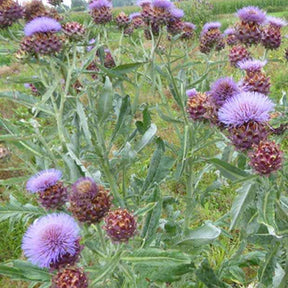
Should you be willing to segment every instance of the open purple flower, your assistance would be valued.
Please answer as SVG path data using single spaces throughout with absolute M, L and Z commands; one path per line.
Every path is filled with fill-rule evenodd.
M 58 170 L 54 169 L 47 169 L 49 170 L 44 170 L 39 172 L 33 176 L 27 181 L 26 188 L 28 192 L 34 193 L 44 191 L 50 187 L 54 185 L 60 180 L 62 176 L 62 172 Z
M 212 29 L 219 29 L 221 27 L 221 23 L 219 22 L 209 22 L 205 24 L 202 29 L 201 34 L 202 35 L 204 35 L 208 31 Z
M 133 20 L 135 18 L 141 18 L 142 17 L 140 12 L 133 12 L 135 13 L 131 13 L 129 16 L 130 20 Z
M 197 91 L 195 88 L 191 88 L 193 89 L 186 90 L 186 94 L 188 97 L 192 97 L 196 96 L 198 92 Z
M 247 60 L 243 60 L 245 61 L 238 62 L 237 66 L 241 69 L 244 70 L 248 73 L 254 72 L 258 72 L 267 64 L 267 60 L 263 61 L 253 59 L 249 59 Z
M 221 78 L 217 80 L 211 85 L 211 89 L 209 93 L 214 104 L 218 107 L 223 105 L 225 101 L 233 96 L 234 96 L 240 92 L 240 90 L 237 85 L 231 77 L 224 77 L 226 78 Z
M 95 9 L 100 9 L 105 7 L 106 8 L 112 8 L 112 3 L 110 1 L 106 0 L 95 0 L 91 2 L 88 6 L 90 10 Z
M 230 35 L 234 35 L 236 32 L 234 28 L 228 28 L 224 31 L 224 35 L 228 35 L 226 36 Z
M 174 7 L 171 9 L 170 10 L 170 15 L 174 18 L 180 19 L 180 18 L 184 17 L 184 11 L 181 9 Z
M 30 193 L 38 193 L 38 200 L 42 206 L 48 209 L 52 209 L 59 208 L 64 205 L 67 199 L 67 189 L 60 180 L 62 176 L 62 172 L 58 170 L 54 169 L 44 170 L 39 172 L 33 176 L 27 181 L 26 188 Z
M 153 0 L 152 5 L 153 3 L 153 7 L 157 8 L 161 8 L 166 10 L 170 9 L 174 6 L 173 3 L 168 0 Z
M 39 17 L 34 19 L 27 24 L 26 25 L 24 29 L 24 32 L 26 36 L 31 36 L 36 33 L 40 33 L 57 32 L 61 30 L 61 24 L 56 20 L 52 18 L 46 17 Z
M 277 17 L 269 16 L 267 17 L 267 21 L 270 25 L 280 28 L 286 26 L 287 26 L 287 21 L 283 19 Z
M 25 255 L 31 263 L 40 267 L 50 268 L 61 261 L 63 257 L 67 259 L 67 255 L 74 256 L 79 252 L 79 234 L 80 230 L 76 221 L 69 215 L 62 213 L 57 214 L 53 213 L 42 217 L 38 219 L 29 227 L 24 236 L 22 242 L 22 248 Z
M 251 121 L 259 123 L 265 122 L 269 120 L 269 114 L 273 109 L 274 105 L 272 101 L 266 96 L 262 94 L 253 92 L 242 92 L 228 99 L 220 109 L 218 115 L 219 120 L 223 123 L 227 125 L 237 126 Z
M 257 7 L 251 6 L 247 6 L 237 11 L 237 15 L 240 19 L 241 21 L 246 22 L 253 22 L 259 24 L 263 24 L 266 19 L 266 13 Z

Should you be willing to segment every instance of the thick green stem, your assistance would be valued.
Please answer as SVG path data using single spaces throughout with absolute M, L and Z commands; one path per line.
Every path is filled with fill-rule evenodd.
M 92 224 L 92 226 L 97 233 L 98 233 L 102 247 L 105 254 L 107 254 L 107 249 L 103 233 L 103 231 L 99 223 L 95 224 L 97 225 Z
M 184 230 L 185 232 L 188 228 L 189 230 L 190 221 L 191 211 L 193 208 L 193 177 L 192 164 L 190 159 L 189 158 L 186 168 L 187 174 L 186 193 L 186 206 L 185 215 L 184 226 Z

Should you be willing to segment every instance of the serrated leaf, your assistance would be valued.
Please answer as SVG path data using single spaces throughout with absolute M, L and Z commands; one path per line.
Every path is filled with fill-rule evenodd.
M 258 279 L 260 283 L 264 285 L 264 287 L 270 287 L 272 288 L 273 280 L 273 276 L 275 273 L 278 247 L 279 247 L 279 243 L 274 243 L 274 245 L 272 245 L 271 250 L 266 254 L 265 261 L 260 267 L 259 271 L 258 272 Z
M 212 158 L 214 159 L 209 159 L 208 161 L 216 166 L 222 174 L 225 177 L 233 181 L 236 180 L 242 180 L 250 176 L 252 176 L 251 175 L 244 171 L 226 162 L 216 158 Z
M 113 143 L 114 139 L 116 138 L 118 133 L 124 124 L 127 116 L 131 114 L 131 107 L 130 98 L 127 94 L 121 101 L 121 105 L 117 121 L 111 137 L 110 143 Z
M 157 202 L 154 203 L 154 202 L 150 203 L 149 203 L 145 206 L 140 208 L 133 213 L 134 216 L 143 216 L 145 215 L 154 208 L 157 204 Z
M 182 236 L 181 236 L 180 240 L 177 240 L 175 244 L 177 246 L 184 246 L 199 247 L 199 246 L 208 244 L 212 242 L 216 239 L 218 238 L 221 233 L 221 229 L 220 229 L 211 223 L 207 221 L 203 226 L 193 230 L 189 230 Z
M 114 93 L 111 81 L 110 81 L 109 77 L 106 76 L 104 86 L 100 94 L 97 106 L 97 109 L 98 121 L 102 122 L 106 120 L 109 115 L 112 111 L 113 107 L 113 99 Z
M 160 190 L 157 186 L 153 192 L 149 200 L 154 203 L 157 202 L 157 205 L 155 205 L 154 209 L 149 212 L 146 216 L 142 230 L 141 237 L 144 238 L 144 246 L 148 247 L 150 243 L 154 240 L 156 236 L 156 232 L 159 226 L 159 221 L 161 216 L 162 208 L 162 202 Z
M 144 64 L 147 62 L 134 62 L 136 63 L 131 63 L 120 65 L 116 67 L 115 67 L 111 70 L 114 71 L 120 74 L 125 74 L 133 71 L 136 70 Z
M 176 265 L 183 264 L 191 264 L 191 260 L 190 256 L 181 252 L 174 250 L 163 250 L 155 248 L 146 248 L 148 249 L 143 249 L 137 250 L 133 252 L 128 256 L 123 256 L 121 260 L 126 261 L 135 264 L 151 266 L 163 266 L 163 267 Z
M 227 287 L 225 283 L 220 280 L 216 275 L 212 268 L 211 268 L 207 259 L 205 259 L 202 263 L 200 267 L 196 272 L 197 277 L 205 284 L 207 288 L 223 288 Z
M 51 275 L 48 270 L 40 268 L 26 261 L 16 260 L 14 261 L 13 262 L 13 266 L 16 268 L 20 269 L 27 278 L 33 281 L 45 282 L 49 282 L 51 279 Z
M 31 108 L 35 108 L 39 101 L 36 97 L 15 91 L 13 92 L 3 91 L 5 92 L 0 92 L 0 98 L 5 98 L 17 103 L 24 105 L 27 107 Z M 42 104 L 37 106 L 37 109 L 50 115 L 54 116 L 53 110 L 50 106 L 45 104 Z
M 251 202 L 254 198 L 256 193 L 255 190 L 255 186 L 251 183 L 245 183 L 244 185 L 237 190 L 238 195 L 236 197 L 232 205 L 231 212 L 230 210 L 231 218 L 231 222 L 229 230 L 231 230 L 235 228 L 239 221 L 242 215 L 247 208 L 247 205 L 251 203 Z
M 80 126 L 82 129 L 85 136 L 85 139 L 89 145 L 90 146 L 92 146 L 91 138 L 92 138 L 89 128 L 89 127 L 86 114 L 85 113 L 83 105 L 80 101 L 77 101 L 77 108 L 76 106 L 78 117 L 79 115 L 79 120 Z
M 27 222 L 29 220 L 46 214 L 45 210 L 39 207 L 34 206 L 30 204 L 27 204 L 23 205 L 19 202 L 12 196 L 10 196 L 10 202 L 3 206 L 0 206 L 0 222 L 8 219 L 12 219 L 14 220 Z
M 136 145 L 135 150 L 137 153 L 141 151 L 146 145 L 148 145 L 155 135 L 157 131 L 157 127 L 153 122 L 150 127 L 144 134 L 140 140 Z
M 266 226 L 270 234 L 277 237 L 277 238 L 281 238 L 282 237 L 277 235 L 278 229 L 278 228 L 275 221 L 275 212 L 276 206 L 277 192 L 276 190 L 272 188 L 267 191 L 265 188 L 263 189 L 260 188 L 260 192 L 258 196 L 258 201 L 257 205 L 258 209 L 258 222 Z
M 159 137 L 156 141 L 157 147 L 152 156 L 149 167 L 147 175 L 142 188 L 142 193 L 146 191 L 150 185 L 154 183 L 154 179 L 157 172 L 158 171 L 160 162 L 163 154 L 165 150 L 165 145 L 162 139 L 160 138 Z

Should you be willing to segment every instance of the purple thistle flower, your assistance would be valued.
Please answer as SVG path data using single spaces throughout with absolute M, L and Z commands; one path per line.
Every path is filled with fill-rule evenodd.
M 205 34 L 207 32 L 212 29 L 219 29 L 221 27 L 221 23 L 219 22 L 209 22 L 205 24 L 202 29 L 201 35 Z
M 137 6 L 143 7 L 141 6 L 145 5 L 153 3 L 152 2 L 152 0 L 137 0 Z
M 95 44 L 96 42 L 97 41 L 93 38 L 89 40 L 88 44 L 89 44 L 91 45 L 87 46 L 86 50 L 88 51 L 86 52 L 90 52 L 95 46 L 91 44 Z
M 181 9 L 179 9 L 175 7 L 174 6 L 171 10 L 170 8 L 170 15 L 175 18 L 179 19 L 183 17 L 184 17 L 184 11 Z
M 224 31 L 224 35 L 228 36 L 229 35 L 234 35 L 236 32 L 234 28 L 228 28 Z
M 198 92 L 197 91 L 195 88 L 191 88 L 193 89 L 186 90 L 186 94 L 189 98 L 192 97 L 196 96 Z
M 22 248 L 25 255 L 31 263 L 38 266 L 48 268 L 62 259 L 60 258 L 68 253 L 74 256 L 77 252 L 77 248 L 79 237 L 80 228 L 74 218 L 64 213 L 54 213 L 42 217 L 38 219 L 31 224 L 25 234 L 22 241 Z
M 251 121 L 259 123 L 265 122 L 269 120 L 269 114 L 273 109 L 274 105 L 272 101 L 266 96 L 262 94 L 254 92 L 242 92 L 228 99 L 220 109 L 218 113 L 218 117 L 221 122 L 227 125 L 237 126 Z
M 95 0 L 88 5 L 88 6 L 90 10 L 96 9 L 100 9 L 104 7 L 108 8 L 112 8 L 112 3 L 107 0 Z
M 142 17 L 140 12 L 133 12 L 135 13 L 131 13 L 129 16 L 130 21 L 131 20 L 135 18 Z
M 49 170 L 44 170 L 39 172 L 33 176 L 27 181 L 26 188 L 28 192 L 34 193 L 44 191 L 48 188 L 54 185 L 60 180 L 62 176 L 62 172 L 58 170 L 54 169 L 47 169 Z
M 287 26 L 287 21 L 286 21 L 283 19 L 271 16 L 268 16 L 267 19 L 267 21 L 270 25 L 275 26 L 279 28 L 286 26 Z
M 31 36 L 36 33 L 43 33 L 52 32 L 56 32 L 61 30 L 61 25 L 59 22 L 52 18 L 46 17 L 39 17 L 34 19 L 27 24 L 26 25 L 24 29 L 25 36 Z
M 165 9 L 165 10 L 172 9 L 173 5 L 174 7 L 173 3 L 168 0 L 153 0 L 153 7 Z
M 244 22 L 253 22 L 258 24 L 262 24 L 266 19 L 266 13 L 257 7 L 251 6 L 247 6 L 249 7 L 245 7 L 237 11 L 237 16 Z
M 195 30 L 197 26 L 194 24 L 190 22 L 184 22 L 183 25 L 184 23 L 184 27 L 186 27 L 190 29 Z
M 221 78 L 217 80 L 211 85 L 211 89 L 209 93 L 212 99 L 216 106 L 222 106 L 226 100 L 239 93 L 240 93 L 240 90 L 237 85 L 232 78 L 233 77 L 224 77 L 226 78 Z
M 245 71 L 250 73 L 251 72 L 257 72 L 261 70 L 267 63 L 266 59 L 265 61 L 256 60 L 252 59 L 253 60 L 249 59 L 251 60 L 245 60 L 238 63 L 237 65 L 240 69 L 245 70 Z

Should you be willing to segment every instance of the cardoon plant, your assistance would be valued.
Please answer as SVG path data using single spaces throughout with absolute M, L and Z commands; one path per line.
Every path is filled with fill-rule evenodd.
M 241 22 L 237 24 L 236 29 L 236 35 L 239 41 L 244 44 L 248 46 L 252 45 L 253 44 L 257 44 L 261 41 L 261 37 L 262 29 L 261 25 L 265 22 L 266 18 L 266 13 L 257 7 L 252 6 L 248 6 L 238 10 L 237 15 L 239 18 Z
M 266 96 L 262 94 L 253 92 L 242 92 L 228 99 L 219 110 L 218 117 L 221 122 L 228 126 L 229 137 L 236 148 L 243 150 L 251 148 L 253 144 L 258 144 L 261 140 L 265 140 L 268 134 L 267 125 L 269 118 L 269 114 L 272 110 L 274 106 L 273 102 Z
M 64 205 L 67 199 L 67 189 L 60 180 L 62 176 L 62 172 L 58 170 L 54 169 L 44 170 L 39 172 L 30 178 L 27 182 L 26 186 L 26 190 L 32 193 L 38 193 L 38 199 L 42 206 L 48 209 L 52 209 L 59 208 Z
M 111 197 L 108 192 L 102 187 L 97 185 L 94 180 L 88 177 L 84 177 L 79 179 L 73 184 L 71 193 L 69 197 L 70 209 L 76 219 L 81 222 L 90 223 L 99 223 L 108 212 L 110 208 L 111 204 Z
M 282 38 L 281 32 L 281 28 L 287 25 L 286 21 L 280 18 L 269 16 L 267 18 L 268 25 L 265 26 L 262 31 L 261 44 L 267 49 L 273 50 L 279 48 L 281 44 Z
M 248 153 L 250 160 L 250 164 L 255 171 L 261 175 L 268 175 L 282 168 L 283 160 L 283 153 L 280 149 L 279 144 L 278 146 L 275 142 L 269 141 L 261 141 L 258 145 L 254 145 L 252 151 Z
M 54 276 L 52 280 L 52 284 L 51 288 L 63 288 L 67 287 L 72 288 L 88 288 L 88 279 L 86 274 L 83 270 L 83 269 L 75 267 L 69 267 L 60 271 Z
M 81 250 L 81 246 L 79 245 L 80 229 L 75 220 L 70 216 L 64 213 L 54 213 L 40 218 L 30 225 L 23 238 L 22 247 L 25 255 L 31 263 L 40 267 L 57 269 L 67 265 L 73 265 L 79 258 L 79 254 Z
M 112 19 L 112 4 L 110 1 L 106 0 L 95 0 L 91 2 L 90 1 L 89 7 L 90 13 L 93 19 L 96 24 L 105 24 L 109 23 Z
M 217 22 L 209 22 L 204 25 L 201 32 L 200 37 L 200 50 L 202 53 L 209 54 L 213 48 L 216 48 L 216 50 L 221 50 L 225 45 L 221 31 L 218 29 L 221 27 L 221 23 Z
M 21 49 L 29 53 L 33 53 L 46 55 L 53 54 L 60 51 L 62 44 L 62 40 L 56 33 L 62 29 L 60 23 L 52 18 L 44 17 L 40 17 L 34 19 L 28 23 L 26 25 L 24 29 L 25 36 L 21 42 Z
M 240 92 L 240 90 L 237 85 L 231 77 L 224 77 L 226 78 L 221 78 L 212 83 L 209 93 L 210 96 L 212 101 L 215 105 L 218 108 L 222 106 L 226 100 L 234 96 Z
M 270 93 L 270 85 L 271 87 L 270 79 L 263 71 L 262 73 L 262 68 L 266 65 L 267 61 L 262 61 L 256 60 L 250 59 L 252 60 L 246 60 L 239 62 L 238 62 L 237 66 L 241 69 L 246 71 L 246 75 L 244 79 L 240 81 L 240 85 L 244 91 L 257 92 L 267 95 Z
M 10 247 L 10 231 L 21 234 L 17 227 L 32 224 L 24 235 L 22 246 L 25 258 L 15 260 L 6 259 L 0 265 L 0 274 L 32 283 L 30 286 L 60 288 L 117 287 L 217 287 L 243 286 L 286 287 L 287 273 L 287 168 L 285 157 L 277 143 L 286 151 L 286 124 L 282 123 L 286 116 L 286 98 L 277 93 L 279 87 L 273 87 L 276 113 L 270 114 L 275 105 L 267 96 L 256 92 L 244 91 L 243 80 L 236 84 L 234 79 L 242 74 L 252 79 L 258 89 L 264 62 L 255 60 L 240 62 L 254 55 L 253 47 L 234 46 L 228 55 L 232 65 L 243 70 L 228 67 L 226 53 L 212 54 L 223 47 L 224 38 L 216 21 L 203 26 L 201 50 L 208 47 L 209 55 L 199 54 L 198 41 L 181 42 L 177 39 L 191 39 L 195 31 L 195 25 L 189 22 L 182 22 L 183 12 L 167 0 L 137 1 L 143 11 L 129 18 L 129 26 L 125 24 L 127 17 L 122 14 L 117 18 L 122 30 L 121 36 L 114 20 L 109 25 L 109 32 L 103 24 L 110 22 L 112 1 L 96 0 L 89 3 L 91 23 L 75 24 L 65 12 L 61 24 L 53 19 L 30 30 L 21 45 L 26 52 L 23 57 L 18 53 L 19 66 L 34 69 L 38 79 L 29 76 L 30 70 L 25 71 L 25 78 L 19 77 L 15 81 L 33 84 L 37 90 L 37 97 L 30 88 L 12 92 L 0 91 L 0 98 L 17 102 L 16 115 L 12 120 L 0 115 L 0 147 L 9 147 L 10 157 L 5 158 L 5 149 L 0 150 L 0 183 L 4 188 L 3 197 L 10 196 L 9 203 L 0 206 L 0 226 L 4 228 L 3 247 Z M 56 37 L 63 44 L 59 53 L 37 53 L 33 47 L 45 36 Z M 203 22 L 209 6 L 208 0 L 199 0 L 192 8 L 190 2 L 181 3 L 187 12 L 196 7 L 196 11 L 184 16 Z M 41 205 L 49 209 L 61 209 L 61 213 L 51 213 L 23 194 L 22 183 L 27 181 L 27 189 L 37 197 Z M 244 25 L 244 15 L 240 27 L 265 29 L 266 22 L 256 25 L 254 16 Z M 142 31 L 126 40 L 122 36 L 143 25 L 144 36 L 152 39 L 151 43 L 142 38 Z M 19 46 L 17 38 L 21 33 L 9 34 L 13 30 L 9 28 L 5 32 L 15 47 Z M 267 65 L 272 64 L 280 70 L 283 63 L 274 61 L 273 51 Z M 9 165 L 9 171 L 4 171 L 2 164 Z M 264 47 L 258 47 L 257 52 L 261 53 Z M 226 140 L 230 138 L 236 149 Z M 59 167 L 55 169 L 42 170 L 48 167 Z M 29 175 L 41 171 L 29 179 Z

